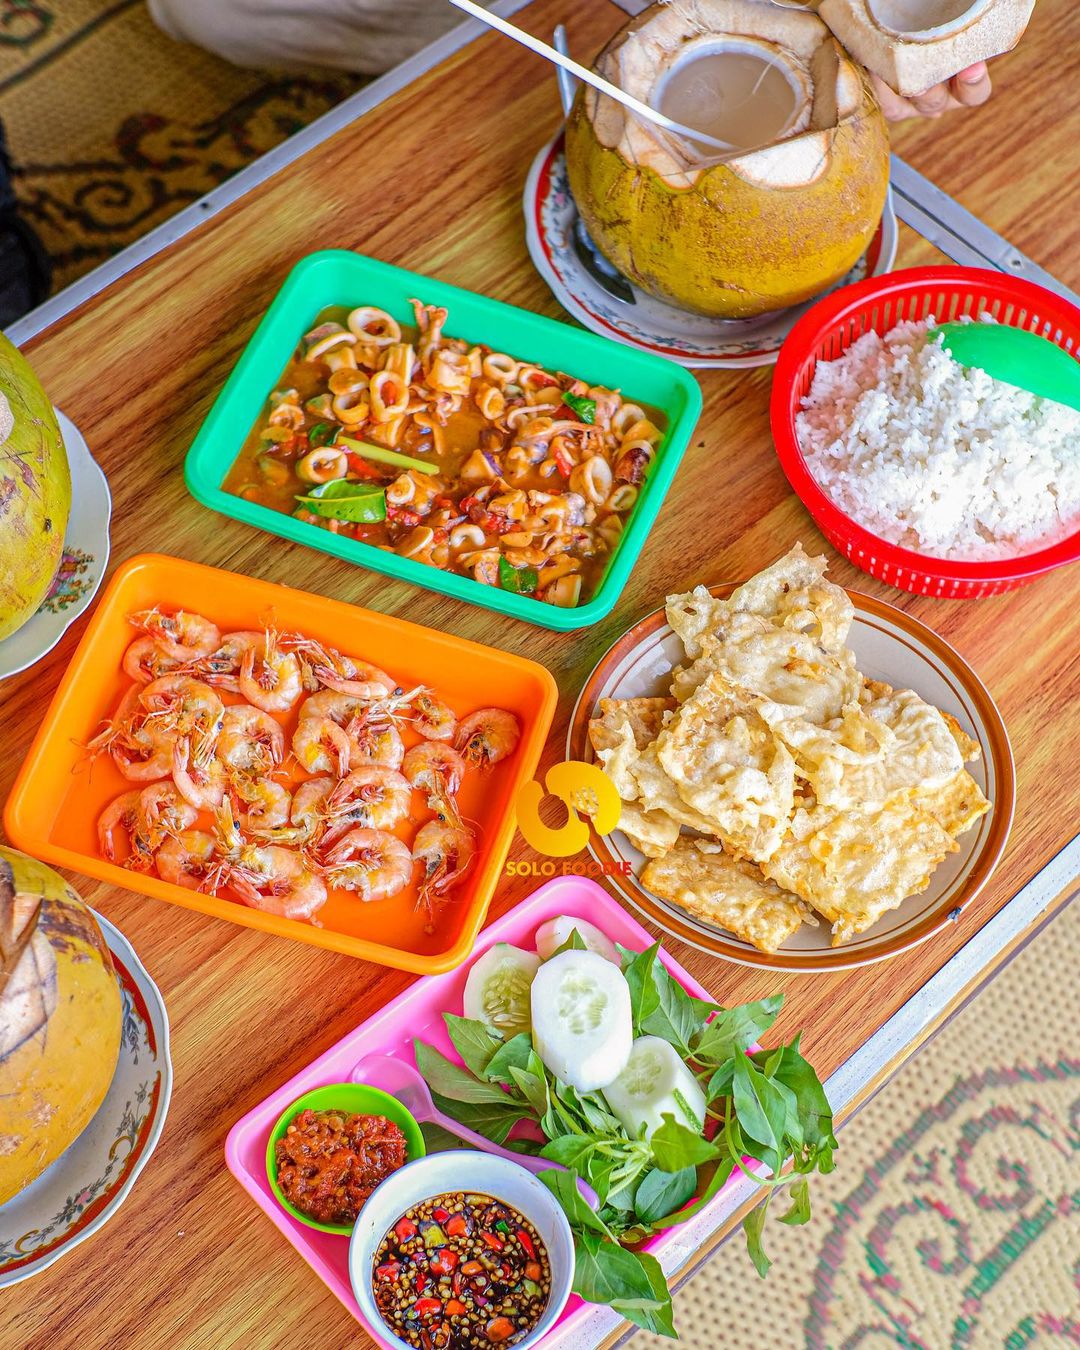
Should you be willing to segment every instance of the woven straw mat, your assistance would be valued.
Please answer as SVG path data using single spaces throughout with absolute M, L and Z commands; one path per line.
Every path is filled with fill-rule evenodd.
M 764 1245 L 774 1264 L 765 1281 L 756 1276 L 738 1231 L 675 1296 L 675 1318 L 685 1350 L 982 1350 L 1080 1346 L 1080 1061 L 1076 1056 L 1080 903 L 1058 916 L 840 1132 L 836 1172 L 811 1182 L 814 1214 L 808 1227 L 789 1229 L 770 1214 Z M 659 1350 L 674 1343 L 640 1331 L 631 1342 L 633 1350 Z
M 236 68 L 194 47 L 171 40 L 153 25 L 142 0 L 0 0 L 0 109 L 16 171 L 16 189 L 26 217 L 36 227 L 55 263 L 55 290 L 129 244 L 327 110 L 362 82 L 345 75 L 280 76 Z

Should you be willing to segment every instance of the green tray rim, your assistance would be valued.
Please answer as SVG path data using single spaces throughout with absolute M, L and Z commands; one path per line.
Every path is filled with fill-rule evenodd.
M 703 409 L 701 389 L 691 372 L 666 358 L 628 348 L 608 338 L 347 249 L 325 249 L 306 255 L 292 267 L 234 366 L 185 455 L 184 476 L 187 489 L 198 502 L 224 516 L 398 580 L 552 630 L 569 631 L 593 625 L 613 610 L 651 531 Z M 268 394 L 315 315 L 335 299 L 320 299 L 320 284 L 343 267 L 357 285 L 368 285 L 371 304 L 388 306 L 386 288 L 404 289 L 426 302 L 448 308 L 452 334 L 491 345 L 505 318 L 535 334 L 536 350 L 511 352 L 515 357 L 589 378 L 589 357 L 599 369 L 620 365 L 628 376 L 617 382 L 626 397 L 635 400 L 634 373 L 641 372 L 670 385 L 667 400 L 641 398 L 664 412 L 670 425 L 595 596 L 575 609 L 562 609 L 529 597 L 516 595 L 331 532 L 221 490 L 222 483 Z M 469 334 L 474 324 L 483 326 L 487 334 Z M 596 376 L 589 383 L 616 383 Z M 557 354 L 570 354 L 565 364 Z

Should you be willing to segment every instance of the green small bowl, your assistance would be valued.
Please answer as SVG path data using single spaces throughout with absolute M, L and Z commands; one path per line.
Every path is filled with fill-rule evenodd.
M 406 1139 L 406 1164 L 425 1156 L 426 1148 L 420 1126 L 410 1112 L 395 1098 L 377 1088 L 358 1083 L 344 1083 L 324 1086 L 305 1093 L 282 1113 L 269 1136 L 266 1157 L 267 1177 L 277 1201 L 293 1218 L 309 1227 L 322 1232 L 350 1236 L 354 1225 L 334 1225 L 321 1223 L 304 1214 L 286 1199 L 279 1186 L 276 1173 L 275 1143 L 283 1137 L 294 1118 L 303 1110 L 339 1110 L 347 1113 L 382 1116 L 399 1126 Z

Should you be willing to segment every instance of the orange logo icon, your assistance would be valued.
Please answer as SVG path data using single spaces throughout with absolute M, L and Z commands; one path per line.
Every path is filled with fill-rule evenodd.
M 579 761 L 565 761 L 554 765 L 546 773 L 543 786 L 535 780 L 526 783 L 519 792 L 516 803 L 517 825 L 527 843 L 538 852 L 549 857 L 564 858 L 584 850 L 589 840 L 589 824 L 582 816 L 589 818 L 598 834 L 606 835 L 616 828 L 621 810 L 621 801 L 615 786 L 598 765 Z M 541 821 L 539 810 L 547 788 L 546 793 L 561 799 L 567 810 L 567 821 L 556 829 Z

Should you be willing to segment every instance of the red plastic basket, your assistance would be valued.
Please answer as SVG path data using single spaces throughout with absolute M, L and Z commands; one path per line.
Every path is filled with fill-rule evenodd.
M 1045 549 L 1013 558 L 967 563 L 928 556 L 886 542 L 853 521 L 832 502 L 808 471 L 796 437 L 796 416 L 810 387 L 817 361 L 834 359 L 870 329 L 883 335 L 903 320 L 921 320 L 933 314 L 940 323 L 986 312 L 999 322 L 1037 332 L 1080 359 L 1080 309 L 1038 285 L 991 270 L 941 266 L 910 269 L 876 277 L 845 287 L 822 299 L 799 320 L 784 343 L 775 370 L 770 409 L 772 432 L 780 462 L 789 482 L 829 541 L 856 566 L 890 585 L 913 593 L 952 598 L 974 598 L 1013 589 L 1051 570 L 1080 559 L 1080 532 Z

